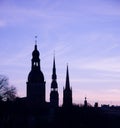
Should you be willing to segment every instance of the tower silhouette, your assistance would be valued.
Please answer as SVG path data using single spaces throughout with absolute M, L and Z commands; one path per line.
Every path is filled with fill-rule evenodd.
M 58 107 L 59 105 L 59 100 L 58 87 L 57 81 L 56 68 L 55 61 L 55 57 L 54 55 L 53 64 L 53 68 L 52 79 L 51 86 L 50 99 L 50 103 L 52 107 Z
M 87 107 L 88 105 L 86 96 L 84 102 L 84 107 Z
M 41 70 L 40 63 L 39 55 L 40 55 L 39 51 L 37 49 L 37 44 L 35 44 L 34 51 L 32 53 L 31 68 L 31 70 L 28 76 L 27 89 L 27 96 L 28 100 L 33 101 L 31 102 L 36 102 L 45 103 L 45 85 L 44 76 Z
M 66 84 L 64 89 L 63 87 L 63 105 L 64 107 L 68 107 L 72 106 L 72 88 L 70 88 L 70 84 L 69 77 L 68 65 L 67 64 L 66 78 Z

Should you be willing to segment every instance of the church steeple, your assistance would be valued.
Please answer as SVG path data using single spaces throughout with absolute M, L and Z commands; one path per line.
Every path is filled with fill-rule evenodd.
M 32 53 L 31 66 L 31 70 L 28 76 L 27 89 L 27 95 L 28 99 L 34 102 L 38 101 L 37 102 L 45 103 L 45 85 L 44 76 L 41 70 L 40 65 L 40 60 L 39 56 L 40 54 L 37 48 L 37 44 L 35 43 L 34 49 Z
M 63 106 L 66 107 L 71 107 L 72 105 L 72 89 L 70 87 L 69 75 L 69 71 L 68 66 L 67 64 L 66 78 L 66 81 L 65 88 L 63 88 Z
M 70 86 L 69 77 L 69 72 L 68 65 L 67 65 L 66 78 L 66 83 L 65 88 L 68 90 L 70 90 Z
M 53 69 L 52 73 L 53 71 L 52 76 L 51 88 L 50 97 L 50 102 L 52 107 L 58 107 L 59 103 L 59 99 L 58 88 L 57 80 L 56 69 L 55 61 L 55 57 L 54 55 L 53 64 Z

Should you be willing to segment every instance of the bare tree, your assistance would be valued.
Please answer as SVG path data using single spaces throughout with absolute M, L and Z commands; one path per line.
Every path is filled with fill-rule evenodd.
M 15 87 L 14 86 L 10 86 L 9 83 L 8 78 L 6 76 L 0 75 L 0 98 L 1 100 L 5 100 L 9 99 L 10 100 L 14 100 L 16 97 L 16 92 L 17 92 Z

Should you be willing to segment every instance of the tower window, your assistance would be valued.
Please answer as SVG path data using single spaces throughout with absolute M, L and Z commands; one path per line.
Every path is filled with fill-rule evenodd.
M 38 67 L 38 62 L 34 62 L 34 64 L 33 65 L 37 67 Z

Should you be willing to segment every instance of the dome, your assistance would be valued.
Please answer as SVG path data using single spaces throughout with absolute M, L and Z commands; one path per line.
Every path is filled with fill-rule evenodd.
M 28 82 L 35 83 L 43 83 L 44 82 L 44 78 L 43 73 L 39 70 L 33 70 L 29 73 L 28 78 Z
M 57 83 L 54 79 L 51 84 L 51 88 L 55 88 L 53 89 L 57 88 L 58 88 L 58 87 Z

